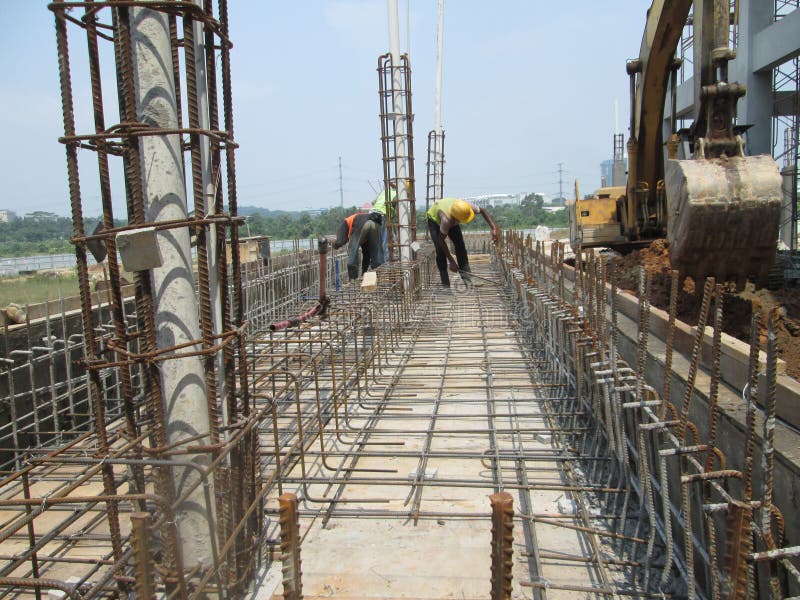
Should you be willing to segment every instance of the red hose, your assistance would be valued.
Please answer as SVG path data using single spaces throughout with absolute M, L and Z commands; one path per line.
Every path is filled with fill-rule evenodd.
M 296 326 L 319 314 L 322 308 L 322 303 L 317 303 L 313 308 L 299 315 L 280 322 L 276 322 L 270 325 L 270 331 L 276 331 L 281 330 Z
M 278 331 L 299 325 L 317 315 L 322 315 L 327 308 L 329 301 L 326 295 L 327 264 L 328 242 L 327 238 L 319 238 L 318 243 L 318 247 L 320 258 L 320 278 L 319 299 L 316 305 L 312 308 L 295 317 L 292 317 L 286 320 L 273 323 L 269 327 L 271 331 Z

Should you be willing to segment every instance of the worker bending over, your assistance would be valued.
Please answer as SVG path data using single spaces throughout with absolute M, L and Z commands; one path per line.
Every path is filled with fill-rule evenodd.
M 453 198 L 443 198 L 432 205 L 426 213 L 429 232 L 436 251 L 436 261 L 443 287 L 450 287 L 448 269 L 455 273 L 460 272 L 465 284 L 469 284 L 471 280 L 468 274 L 470 270 L 467 252 L 460 225 L 471 222 L 475 214 L 480 214 L 491 228 L 493 240 L 496 242 L 498 238 L 498 228 L 487 211 L 461 199 Z M 455 250 L 456 257 L 454 260 L 446 242 L 447 236 L 452 240 Z
M 394 206 L 394 202 L 396 197 L 396 190 L 390 186 L 387 190 L 383 190 L 377 195 L 373 201 L 370 216 L 378 223 L 382 254 L 382 258 L 384 262 L 389 260 L 387 225 L 387 205 L 390 207 Z
M 362 257 L 362 274 L 371 268 L 375 269 L 383 263 L 383 256 L 380 237 L 380 221 L 370 213 L 356 213 L 344 219 L 339 227 L 333 249 L 338 249 L 349 242 L 347 268 L 350 281 L 359 277 L 358 250 L 361 249 Z
M 396 182 L 390 182 L 388 188 L 380 192 L 373 201 L 371 211 L 374 218 L 380 225 L 381 245 L 383 252 L 383 262 L 387 262 L 389 258 L 387 223 L 388 218 L 394 219 L 397 195 Z M 404 180 L 404 186 L 409 198 L 411 193 L 412 186 L 410 180 Z

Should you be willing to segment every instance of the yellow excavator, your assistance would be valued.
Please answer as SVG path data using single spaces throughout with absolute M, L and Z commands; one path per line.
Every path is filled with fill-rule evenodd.
M 667 237 L 672 265 L 684 275 L 700 278 L 713 276 L 720 280 L 736 280 L 740 286 L 751 276 L 763 283 L 776 255 L 782 196 L 780 171 L 771 156 L 744 156 L 744 142 L 734 126 L 737 100 L 746 93 L 743 85 L 727 82 L 728 61 L 735 57 L 729 47 L 730 9 L 728 0 L 652 0 L 638 60 L 629 61 L 626 68 L 630 77 L 631 109 L 628 180 L 625 187 L 602 187 L 593 197 L 570 202 L 570 235 L 573 247 L 609 247 L 622 250 L 647 244 L 656 239 Z M 675 59 L 675 51 L 693 4 L 695 119 L 687 138 L 692 157 L 682 160 L 677 159 L 681 141 L 676 132 L 676 74 L 681 64 Z M 669 80 L 672 89 L 671 134 L 666 144 L 669 160 L 664 160 L 663 120 Z

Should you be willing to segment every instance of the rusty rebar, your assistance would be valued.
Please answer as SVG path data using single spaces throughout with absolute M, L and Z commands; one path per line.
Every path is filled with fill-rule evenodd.
M 715 282 L 714 278 L 708 277 L 705 282 L 698 321 L 696 326 L 686 386 L 680 416 L 681 424 L 679 430 L 679 438 L 684 442 L 686 434 L 686 424 L 688 420 L 691 401 L 695 390 L 695 384 L 704 337 L 710 304 L 713 294 Z
M 154 576 L 155 571 L 152 553 L 153 543 L 151 517 L 149 513 L 137 512 L 130 515 L 132 543 L 135 554 L 136 584 L 136 596 L 145 600 L 153 600 L 156 596 L 156 592 Z
M 492 600 L 508 600 L 512 597 L 513 561 L 513 499 L 508 492 L 499 492 L 490 496 L 492 511 L 491 596 Z
M 282 569 L 283 577 L 283 598 L 287 600 L 299 600 L 303 599 L 302 586 L 301 558 L 300 556 L 301 544 L 299 528 L 298 498 L 293 494 L 284 494 L 279 497 L 280 511 L 281 559 L 283 565 Z
M 678 271 L 672 269 L 670 280 L 670 294 L 668 314 L 668 326 L 665 350 L 665 357 L 664 380 L 662 392 L 662 405 L 659 410 L 659 419 L 664 420 L 666 413 L 666 405 L 671 402 L 671 392 L 672 366 L 676 325 L 677 302 L 680 280 Z
M 777 313 L 774 309 L 768 316 L 767 347 L 766 387 L 763 394 L 763 403 L 765 410 L 762 463 L 763 477 L 763 485 L 761 515 L 760 523 L 763 537 L 768 550 L 776 549 L 781 542 L 780 538 L 776 541 L 773 532 L 773 520 L 776 512 L 773 505 L 775 437 L 777 399 L 776 390 L 777 362 L 777 333 L 776 329 Z M 769 582 L 771 595 L 774 600 L 779 600 L 782 596 L 781 584 L 778 575 L 776 562 L 772 561 L 769 565 Z

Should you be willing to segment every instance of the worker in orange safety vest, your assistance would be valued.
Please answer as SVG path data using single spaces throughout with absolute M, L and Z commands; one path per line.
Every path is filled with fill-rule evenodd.
M 353 280 L 359 278 L 359 268 L 358 253 L 360 248 L 362 254 L 361 269 L 362 273 L 370 269 L 375 269 L 383 263 L 383 256 L 380 238 L 380 222 L 373 213 L 356 213 L 343 219 L 338 229 L 336 239 L 333 245 L 336 250 L 348 243 L 348 256 L 347 267 L 349 279 Z

